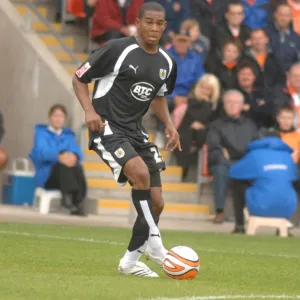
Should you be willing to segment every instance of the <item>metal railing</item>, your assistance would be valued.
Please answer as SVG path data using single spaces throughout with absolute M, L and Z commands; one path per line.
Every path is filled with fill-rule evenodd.
M 27 13 L 26 18 L 26 28 L 29 32 L 31 29 L 32 21 L 32 17 L 31 12 L 33 12 L 38 18 L 42 23 L 48 27 L 50 32 L 59 42 L 63 50 L 71 56 L 72 60 L 75 64 L 79 66 L 81 62 L 73 51 L 73 50 L 68 47 L 65 42 L 61 35 L 53 28 L 51 23 L 47 20 L 47 18 L 43 16 L 36 5 L 32 1 L 28 0 L 24 0 L 23 3 L 31 10 Z M 65 0 L 62 0 L 63 4 L 65 5 Z M 65 13 L 65 8 L 62 13 L 62 14 Z M 62 25 L 63 27 L 63 23 L 62 21 Z

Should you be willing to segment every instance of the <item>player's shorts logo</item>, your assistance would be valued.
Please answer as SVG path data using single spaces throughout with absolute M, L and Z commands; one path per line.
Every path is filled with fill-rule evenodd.
M 155 88 L 150 84 L 145 82 L 140 82 L 133 85 L 130 90 L 132 96 L 136 99 L 140 101 L 148 101 L 152 99 Z
M 116 157 L 120 158 L 124 157 L 125 153 L 125 151 L 121 148 L 119 148 L 119 149 L 115 151 L 115 153 Z
M 167 72 L 165 69 L 160 69 L 159 74 L 160 78 L 163 80 L 166 78 Z

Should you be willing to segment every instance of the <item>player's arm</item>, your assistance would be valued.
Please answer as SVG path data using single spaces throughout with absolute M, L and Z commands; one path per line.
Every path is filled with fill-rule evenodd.
M 89 96 L 88 84 L 80 82 L 76 76 L 74 75 L 72 82 L 74 89 L 76 95 L 85 113 L 85 119 L 87 127 L 92 131 L 97 132 L 103 131 L 105 125 L 102 121 L 100 116 L 95 111 Z
M 88 85 L 90 83 L 94 80 L 103 77 L 113 71 L 113 64 L 115 57 L 116 52 L 116 48 L 113 43 L 108 42 L 91 55 L 88 60 L 79 67 L 75 73 L 72 81 L 75 92 L 78 99 L 85 113 L 85 118 L 87 126 L 90 130 L 98 132 L 103 130 L 106 124 L 102 122 L 101 116 L 96 112 L 91 102 L 89 94 Z
M 173 63 L 172 68 L 166 82 L 162 85 L 152 103 L 152 109 L 158 118 L 162 121 L 166 128 L 165 131 L 166 137 L 169 139 L 166 145 L 166 149 L 170 149 L 172 151 L 178 148 L 179 151 L 182 151 L 180 142 L 180 138 L 178 133 L 174 126 L 170 116 L 168 106 L 167 107 L 166 95 L 171 94 L 174 89 L 177 76 L 177 68 L 176 61 L 172 60 Z
M 178 133 L 174 126 L 170 116 L 169 110 L 167 104 L 166 97 L 164 96 L 156 96 L 152 102 L 151 106 L 153 111 L 156 115 L 166 127 L 165 132 L 168 139 L 168 141 L 166 145 L 166 149 L 170 149 L 172 151 L 178 148 L 180 152 L 181 151 L 182 151 L 180 142 L 180 138 Z

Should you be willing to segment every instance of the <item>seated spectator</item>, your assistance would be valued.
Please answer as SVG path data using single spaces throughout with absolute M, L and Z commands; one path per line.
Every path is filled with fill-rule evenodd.
M 269 11 L 271 11 L 272 7 L 271 2 L 270 0 L 240 0 L 244 7 L 245 15 L 244 24 L 248 25 L 250 29 L 257 29 L 266 27 L 268 19 L 268 15 Z
M 69 129 L 63 127 L 65 122 L 67 113 L 64 106 L 56 104 L 49 111 L 49 125 L 44 124 L 36 125 L 35 130 L 34 146 L 29 156 L 34 164 L 36 170 L 35 179 L 36 186 L 51 190 L 53 189 L 61 191 L 63 196 L 62 205 L 70 210 L 71 214 L 84 215 L 84 210 L 83 203 L 86 192 L 86 183 L 83 171 L 80 162 L 82 159 L 82 153 L 79 146 L 76 141 L 74 133 Z
M 296 192 L 293 186 L 293 181 L 297 180 L 297 169 L 295 164 L 291 157 L 293 150 L 278 137 L 268 137 L 249 143 L 249 152 L 239 161 L 231 167 L 229 174 L 231 178 L 238 180 L 250 180 L 254 183 L 246 190 L 246 201 L 248 210 L 250 215 L 262 217 L 289 218 L 293 215 L 297 207 L 297 197 Z
M 195 51 L 201 58 L 202 62 L 205 62 L 208 52 L 210 48 L 210 41 L 204 36 L 201 33 L 200 27 L 198 22 L 194 19 L 187 19 L 187 20 L 183 22 L 180 28 L 180 33 L 187 34 L 190 36 L 191 40 L 191 49 Z
M 139 15 L 139 10 L 145 0 L 98 0 L 96 4 L 94 13 L 93 17 L 93 21 L 91 30 L 91 34 L 92 40 L 100 44 L 102 44 L 111 39 L 116 39 L 124 37 L 133 35 L 135 31 L 135 25 L 136 19 Z
M 235 88 L 237 79 L 236 75 L 236 71 L 240 60 L 242 48 L 239 42 L 234 40 L 230 40 L 225 42 L 222 48 L 222 55 L 215 54 L 211 52 L 207 60 L 205 67 L 206 71 L 213 74 L 219 78 L 221 85 L 223 90 Z
M 228 40 L 235 40 L 239 41 L 243 48 L 244 48 L 250 36 L 250 30 L 248 26 L 243 24 L 242 23 L 244 19 L 244 9 L 242 3 L 238 1 L 232 1 L 234 2 L 229 2 L 225 16 L 225 21 L 217 25 L 216 26 L 215 32 L 213 36 L 212 43 L 212 47 L 214 51 L 220 52 L 224 43 Z
M 188 99 L 188 93 L 192 87 L 204 73 L 203 64 L 201 60 L 200 56 L 193 51 L 189 49 L 191 42 L 189 35 L 179 34 L 174 37 L 173 46 L 167 51 L 173 56 L 173 57 L 177 64 L 177 78 L 176 82 L 175 87 L 171 95 L 167 98 L 168 106 L 171 113 L 174 108 L 186 103 L 187 103 Z M 163 124 L 157 119 L 157 131 L 156 135 L 155 144 L 160 148 L 164 148 L 165 144 L 165 138 L 163 133 L 164 129 Z
M 250 35 L 251 46 L 244 59 L 254 64 L 253 65 L 257 71 L 257 77 L 256 84 L 261 85 L 267 87 L 273 87 L 277 85 L 284 84 L 286 79 L 285 73 L 281 66 L 278 62 L 277 59 L 273 53 L 269 51 L 268 47 L 269 39 L 264 29 L 258 29 L 252 31 Z
M 228 4 L 231 0 L 190 0 L 191 13 L 191 17 L 195 18 L 199 23 L 202 29 L 202 32 L 210 41 L 214 33 L 214 28 L 215 24 L 218 24 L 223 21 L 225 12 Z
M 258 135 L 257 129 L 253 121 L 243 116 L 242 112 L 244 104 L 244 98 L 242 93 L 236 90 L 228 90 L 223 97 L 224 108 L 226 115 L 219 118 L 210 124 L 207 136 L 208 158 L 208 166 L 213 178 L 213 189 L 216 213 L 215 222 L 221 224 L 224 220 L 224 208 L 227 195 L 229 180 L 229 170 L 230 166 L 242 158 L 246 154 L 248 145 L 252 141 L 256 139 Z M 234 180 L 232 190 L 236 221 L 236 225 L 234 233 L 244 233 L 244 218 L 243 214 L 244 200 L 244 192 L 247 186 L 246 183 L 235 181 Z
M 245 62 L 240 65 L 237 71 L 237 80 L 238 84 L 237 88 L 243 93 L 245 101 L 244 108 L 244 115 L 248 117 L 253 120 L 256 124 L 258 128 L 265 127 L 270 127 L 274 125 L 273 110 L 274 112 L 272 95 L 270 90 L 264 87 L 258 86 L 257 88 L 255 85 L 256 79 L 256 75 L 254 67 L 250 63 Z
M 293 26 L 293 28 L 295 32 L 299 35 L 300 35 L 300 24 L 299 20 L 300 12 L 300 0 L 286 0 L 286 1 L 291 8 L 292 10 L 292 14 L 293 22 L 292 20 Z
M 278 5 L 274 14 L 274 21 L 268 26 L 266 30 L 268 34 L 270 42 L 270 46 L 274 54 L 281 66 L 284 71 L 288 71 L 293 64 L 299 61 L 300 57 L 300 38 L 293 29 L 292 22 L 292 11 L 289 5 L 283 3 L 283 4 Z
M 8 160 L 8 155 L 0 145 L 0 170 L 4 169 L 6 167 Z M 0 113 L 0 144 L 4 136 L 5 131 L 4 126 L 3 116 L 1 112 Z
M 181 146 L 183 151 L 177 151 L 174 153 L 178 163 L 183 169 L 183 174 L 182 179 L 184 180 L 188 172 L 188 168 L 199 151 L 203 146 L 206 140 L 207 126 L 215 116 L 216 111 L 220 95 L 220 85 L 218 80 L 213 74 L 205 74 L 196 84 L 188 100 L 188 103 L 185 108 L 185 112 L 183 112 L 183 119 L 179 124 L 174 121 L 174 125 L 178 128 L 179 135 L 181 136 Z
M 290 105 L 296 111 L 296 116 L 294 121 L 294 125 L 295 129 L 300 130 L 300 64 L 294 64 L 289 71 L 287 77 L 287 85 L 284 87 L 280 86 L 275 88 L 273 92 L 273 99 L 275 107 L 274 111 L 276 115 L 282 105 Z

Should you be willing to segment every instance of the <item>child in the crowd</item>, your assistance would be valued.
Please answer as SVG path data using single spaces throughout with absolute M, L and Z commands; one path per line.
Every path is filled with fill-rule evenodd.
M 242 51 L 242 47 L 239 41 L 235 40 L 229 40 L 224 43 L 222 49 L 222 53 L 221 57 L 217 54 L 210 54 L 207 60 L 205 67 L 206 71 L 213 74 L 219 78 L 221 84 L 222 90 L 232 89 L 236 87 L 237 79 L 237 68 L 239 64 Z
M 210 43 L 209 39 L 202 35 L 199 23 L 194 19 L 186 19 L 181 25 L 180 32 L 183 33 L 188 34 L 191 38 L 191 49 L 195 51 L 195 52 L 199 54 L 203 62 L 205 62 L 210 47 Z
M 287 105 L 283 105 L 280 109 L 277 115 L 277 120 L 279 128 L 280 136 L 283 141 L 291 147 L 294 151 L 292 154 L 295 163 L 298 164 L 300 160 L 300 132 L 294 129 L 295 112 L 294 110 L 291 106 Z

